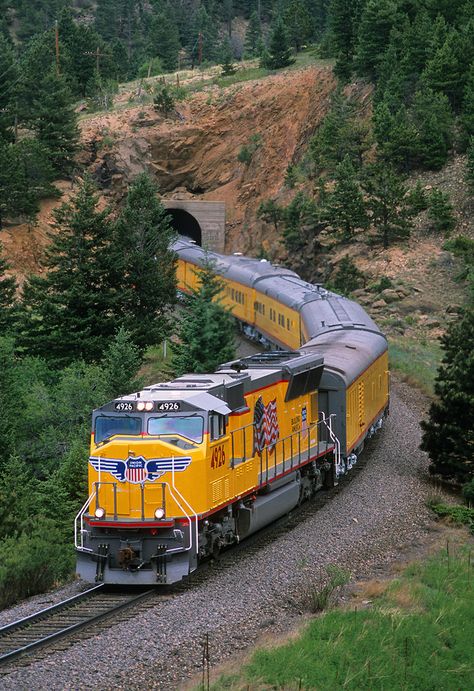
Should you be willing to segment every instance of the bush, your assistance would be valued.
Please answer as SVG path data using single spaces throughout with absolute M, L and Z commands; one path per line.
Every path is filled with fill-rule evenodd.
M 260 148 L 262 143 L 262 139 L 260 134 L 255 134 L 250 137 L 248 144 L 242 146 L 238 154 L 237 158 L 239 162 L 243 163 L 248 166 L 252 160 L 254 153 Z
M 165 115 L 165 116 L 172 112 L 175 108 L 175 99 L 174 95 L 169 87 L 165 84 L 159 83 L 156 87 L 153 101 L 155 110 Z
M 67 577 L 72 573 L 74 566 L 74 553 L 72 543 L 68 546 L 64 544 L 63 537 L 61 533 L 51 520 L 44 518 L 36 521 L 36 525 L 31 531 L 9 536 L 0 541 L 0 608 L 4 608 L 23 598 L 40 593 L 51 587 L 58 581 Z
M 363 286 L 365 282 L 365 275 L 357 267 L 349 255 L 345 255 L 340 261 L 335 274 L 331 283 L 331 287 L 336 291 L 341 293 L 344 295 L 348 295 L 353 291 Z
M 474 479 L 473 477 L 470 481 L 463 485 L 462 490 L 463 495 L 467 503 L 471 505 L 474 505 Z
M 329 565 L 325 568 L 327 581 L 323 584 L 323 578 L 320 578 L 320 583 L 310 585 L 307 594 L 308 605 L 311 612 L 316 613 L 320 612 L 328 608 L 332 603 L 340 589 L 350 581 L 350 573 L 346 570 L 342 569 L 335 565 Z

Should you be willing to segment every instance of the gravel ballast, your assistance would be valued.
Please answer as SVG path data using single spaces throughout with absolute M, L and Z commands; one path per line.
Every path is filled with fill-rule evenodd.
M 350 570 L 353 578 L 368 576 L 400 557 L 403 551 L 424 540 L 431 531 L 432 518 L 424 503 L 432 488 L 428 481 L 426 456 L 419 450 L 420 432 L 418 421 L 423 404 L 422 395 L 403 384 L 395 384 L 392 391 L 391 413 L 385 425 L 367 449 L 365 467 L 339 492 L 319 510 L 290 530 L 243 556 L 224 555 L 217 570 L 211 571 L 203 581 L 176 595 L 158 602 L 156 607 L 137 613 L 135 617 L 114 625 L 96 636 L 4 676 L 0 683 L 1 689 L 84 689 L 94 687 L 104 689 L 175 689 L 200 670 L 202 662 L 202 641 L 205 634 L 209 634 L 211 664 L 217 665 L 241 650 L 248 649 L 265 633 L 283 633 L 293 627 L 301 617 L 299 597 L 309 581 L 316 582 L 322 569 L 329 564 L 337 564 Z M 38 609 L 39 597 L 1 614 L 4 622 Z M 72 585 L 68 589 L 76 591 L 80 586 Z

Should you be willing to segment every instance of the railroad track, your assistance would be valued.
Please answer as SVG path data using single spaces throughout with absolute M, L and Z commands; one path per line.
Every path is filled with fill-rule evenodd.
M 51 646 L 62 649 L 70 646 L 79 631 L 82 635 L 87 628 L 87 637 L 94 634 L 90 630 L 94 625 L 136 604 L 140 604 L 156 595 L 156 589 L 138 592 L 109 590 L 105 585 L 101 584 L 64 601 L 0 628 L 0 667 L 3 673 L 11 671 L 11 663 L 29 664 L 38 657 L 38 651 Z

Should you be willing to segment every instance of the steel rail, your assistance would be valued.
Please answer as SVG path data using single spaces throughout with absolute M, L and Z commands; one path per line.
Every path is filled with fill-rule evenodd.
M 41 632 L 33 634 L 38 638 L 0 654 L 0 667 L 28 653 L 66 637 L 84 628 L 92 625 L 153 594 L 157 591 L 153 589 L 126 597 L 122 602 L 116 603 L 97 613 L 84 612 L 82 616 L 79 610 L 78 615 L 82 618 L 75 623 L 62 626 L 60 622 L 57 623 L 57 630 L 50 633 L 50 627 L 43 636 Z M 72 611 L 74 607 L 88 600 L 92 600 L 100 592 L 107 592 L 103 583 L 86 591 L 38 612 L 0 628 L 0 645 L 8 642 L 8 636 L 24 630 L 26 636 L 31 626 L 43 622 L 47 623 L 51 617 L 58 613 Z

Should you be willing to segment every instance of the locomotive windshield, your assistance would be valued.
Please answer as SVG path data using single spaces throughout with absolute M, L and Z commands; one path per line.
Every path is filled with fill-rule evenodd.
M 163 416 L 150 418 L 148 424 L 148 434 L 157 436 L 164 435 L 171 435 L 175 434 L 190 440 L 196 443 L 202 443 L 203 437 L 204 419 L 200 416 L 195 415 L 191 416 L 167 416 Z
M 122 415 L 110 416 L 101 415 L 96 418 L 95 425 L 95 430 L 94 440 L 96 444 L 109 438 L 114 435 L 139 435 L 141 432 L 141 427 L 142 423 L 141 418 Z

